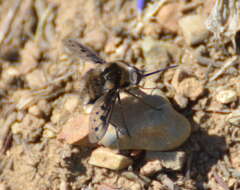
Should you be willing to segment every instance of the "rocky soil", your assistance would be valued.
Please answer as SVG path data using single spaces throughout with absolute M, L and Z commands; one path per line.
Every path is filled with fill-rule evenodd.
M 240 95 L 239 24 L 240 6 L 238 1 L 192 0 L 185 1 L 155 0 L 145 2 L 145 8 L 139 5 L 144 1 L 136 0 L 58 0 L 0 0 L 0 190 L 20 190 L 24 189 L 39 190 L 55 189 L 64 190 L 114 190 L 118 189 L 149 190 L 193 190 L 197 189 L 232 190 L 240 189 L 240 110 L 239 105 Z M 165 126 L 157 131 L 155 127 L 145 130 L 142 119 L 154 115 L 151 111 L 145 113 L 146 108 L 134 106 L 134 101 L 123 101 L 123 112 L 132 116 L 127 122 L 134 126 L 130 132 L 133 137 L 131 141 L 126 140 L 121 151 L 121 136 L 118 142 L 114 134 L 105 141 L 98 144 L 91 144 L 88 140 L 89 107 L 83 109 L 79 97 L 79 89 L 81 78 L 87 70 L 95 66 L 72 56 L 64 49 L 61 41 L 66 38 L 74 38 L 91 48 L 108 61 L 123 60 L 149 72 L 175 64 L 179 66 L 148 78 L 141 83 L 141 89 L 150 96 L 162 96 L 170 107 L 164 108 L 158 117 L 154 116 L 158 123 L 152 126 Z M 148 135 L 149 142 L 157 142 L 148 148 L 143 140 Z M 115 138 L 115 149 L 110 149 L 101 145 L 112 146 L 111 138 Z M 158 141 L 153 137 L 156 131 L 164 137 Z M 109 135 L 116 131 L 109 127 Z M 186 128 L 177 132 L 179 126 Z M 146 125 L 151 126 L 151 118 Z M 175 113 L 172 108 L 181 114 Z

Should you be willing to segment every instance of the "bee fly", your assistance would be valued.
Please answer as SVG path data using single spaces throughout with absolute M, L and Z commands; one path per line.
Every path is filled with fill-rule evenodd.
M 177 66 L 175 65 L 149 73 L 145 73 L 144 71 L 140 70 L 134 66 L 124 62 L 107 62 L 101 58 L 93 51 L 87 47 L 83 45 L 75 39 L 64 39 L 63 44 L 67 51 L 74 56 L 86 61 L 90 61 L 98 65 L 94 69 L 90 69 L 83 77 L 81 82 L 80 93 L 80 97 L 84 104 L 95 103 L 90 115 L 89 130 L 89 139 L 91 143 L 95 143 L 101 140 L 105 134 L 107 130 L 108 126 L 110 122 L 113 109 L 117 100 L 121 104 L 119 95 L 120 91 L 124 91 L 136 98 L 140 98 L 135 95 L 129 92 L 128 89 L 135 87 L 139 84 L 142 79 L 146 77 L 166 70 Z M 118 132 L 122 134 L 126 133 L 129 135 L 127 128 L 125 130 L 118 128 Z

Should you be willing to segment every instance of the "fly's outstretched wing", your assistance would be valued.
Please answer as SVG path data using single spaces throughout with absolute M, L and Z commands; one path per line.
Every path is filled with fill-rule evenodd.
M 113 109 L 117 96 L 118 91 L 112 90 L 100 97 L 95 103 L 92 111 L 90 116 L 89 127 L 89 140 L 91 143 L 95 143 L 101 140 L 105 134 L 107 130 L 111 117 Z
M 94 51 L 80 43 L 77 39 L 63 39 L 63 44 L 66 49 L 74 56 L 85 60 L 86 61 L 92 61 L 93 63 L 100 64 L 104 64 L 107 62 L 104 60 L 95 53 Z

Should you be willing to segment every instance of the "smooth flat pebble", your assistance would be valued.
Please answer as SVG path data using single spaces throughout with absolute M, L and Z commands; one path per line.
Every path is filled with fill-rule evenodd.
M 119 132 L 117 134 L 115 129 L 111 124 L 108 129 L 106 134 L 103 138 L 99 143 L 107 147 L 121 149 L 126 150 L 130 149 L 141 150 L 164 151 L 171 150 L 178 147 L 184 143 L 190 135 L 191 131 L 191 126 L 187 119 L 182 115 L 174 110 L 168 100 L 160 96 L 154 96 L 148 95 L 141 93 L 141 100 L 137 99 L 133 97 L 127 97 L 121 100 L 121 109 L 119 105 L 120 104 L 116 104 L 113 112 L 111 121 L 120 131 L 124 131 L 124 126 L 128 128 L 129 136 L 127 133 L 123 134 Z M 146 105 L 142 101 L 155 107 L 159 109 L 158 110 Z M 122 115 L 123 113 L 126 125 L 124 124 Z
M 115 151 L 104 147 L 100 147 L 96 149 L 92 152 L 92 153 L 89 160 L 89 164 L 110 169 L 113 170 L 120 170 L 125 168 L 132 164 L 133 162 L 131 159 L 123 155 L 119 154 Z

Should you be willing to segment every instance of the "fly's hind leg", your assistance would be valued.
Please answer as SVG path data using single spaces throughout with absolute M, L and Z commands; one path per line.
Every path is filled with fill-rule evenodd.
M 120 97 L 119 93 L 118 92 L 117 99 L 117 100 L 119 104 L 121 115 L 123 123 L 124 131 L 124 133 L 125 131 L 128 136 L 128 137 L 132 137 L 131 136 L 129 132 L 125 118 L 123 111 L 123 109 Z M 120 132 L 121 134 L 121 130 L 123 129 L 119 128 L 118 129 Z
M 119 140 L 120 140 L 119 135 L 118 127 L 115 125 L 116 124 L 110 123 L 114 126 L 116 135 L 117 143 L 116 141 L 117 145 L 117 149 L 120 149 L 120 145 Z

